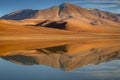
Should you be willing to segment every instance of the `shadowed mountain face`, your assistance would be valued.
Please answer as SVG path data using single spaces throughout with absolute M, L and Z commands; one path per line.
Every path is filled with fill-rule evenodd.
M 35 14 L 37 11 L 38 10 L 26 9 L 24 10 L 16 11 L 2 17 L 4 19 L 16 20 L 20 20 L 32 18 Z
M 34 10 L 28 9 L 24 10 L 16 11 L 7 15 L 3 16 L 2 19 L 18 20 L 29 19 L 37 19 L 52 20 L 50 21 L 55 20 L 62 20 L 73 19 L 85 22 L 90 22 L 91 20 L 91 24 L 98 24 L 100 23 L 99 19 L 105 19 L 113 21 L 118 22 L 120 21 L 120 15 L 108 12 L 101 11 L 97 9 L 90 9 L 82 8 L 78 6 L 68 3 L 64 3 L 58 6 L 53 7 L 48 9 L 40 10 Z
M 101 63 L 110 61 L 120 59 L 120 44 L 118 40 L 116 41 L 109 40 L 106 40 L 102 41 L 96 41 L 81 43 L 82 42 L 71 44 L 65 45 L 52 47 L 44 48 L 39 48 L 32 50 L 27 50 L 19 51 L 15 53 L 16 52 L 10 52 L 9 54 L 2 56 L 1 57 L 6 60 L 16 63 L 27 65 L 38 65 L 40 64 L 53 67 L 55 68 L 59 68 L 66 71 L 69 71 L 73 69 L 79 68 L 83 66 L 88 66 L 86 65 L 92 64 L 96 65 Z

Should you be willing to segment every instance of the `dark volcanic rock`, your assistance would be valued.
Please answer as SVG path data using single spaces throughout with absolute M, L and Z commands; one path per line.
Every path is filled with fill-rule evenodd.
M 63 29 L 67 28 L 66 27 L 67 22 L 61 21 L 55 21 L 51 22 L 51 21 L 46 20 L 44 21 L 39 23 L 34 26 L 39 26 L 51 28 Z

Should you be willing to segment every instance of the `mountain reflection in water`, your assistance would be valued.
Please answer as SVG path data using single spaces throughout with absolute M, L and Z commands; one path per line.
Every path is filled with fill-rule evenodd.
M 119 40 L 99 40 L 99 41 L 81 42 L 77 42 L 66 44 L 62 44 L 57 46 L 57 45 L 49 47 L 41 48 L 42 47 L 38 48 L 38 47 L 35 49 L 27 49 L 27 48 L 23 50 L 13 51 L 9 53 L 2 55 L 0 57 L 6 60 L 7 60 L 16 64 L 32 65 L 43 65 L 50 66 L 54 68 L 58 68 L 64 70 L 64 71 L 68 71 L 79 68 L 84 66 L 88 66 L 90 64 L 97 65 L 101 63 L 120 59 L 120 44 Z

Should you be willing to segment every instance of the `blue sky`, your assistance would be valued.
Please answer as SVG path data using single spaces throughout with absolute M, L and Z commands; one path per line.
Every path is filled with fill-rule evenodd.
M 114 12 L 115 13 L 119 13 L 120 15 L 120 0 L 0 0 L 0 16 L 2 16 L 9 13 L 17 10 L 28 9 L 43 9 L 48 8 L 53 6 L 58 5 L 64 2 L 67 2 L 78 5 L 79 6 L 87 8 L 96 8 L 106 11 Z

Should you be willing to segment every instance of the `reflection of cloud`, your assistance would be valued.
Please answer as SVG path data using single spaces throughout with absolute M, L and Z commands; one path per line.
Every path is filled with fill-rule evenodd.
M 76 70 L 71 71 L 71 72 L 76 73 L 86 73 L 84 74 L 88 75 L 88 77 L 93 78 L 97 78 L 96 80 L 99 78 L 101 80 L 120 80 L 120 60 L 113 60 L 115 61 L 106 62 L 96 65 L 91 65 L 82 67 Z M 96 79 L 92 79 L 94 80 Z
M 80 70 L 89 71 L 87 72 L 91 71 L 95 72 L 96 71 L 101 71 L 99 72 L 104 71 L 104 72 L 111 71 L 119 71 L 120 73 L 120 60 L 113 60 L 115 61 L 106 62 L 96 65 L 91 65 L 85 66 L 74 71 L 82 71 Z

